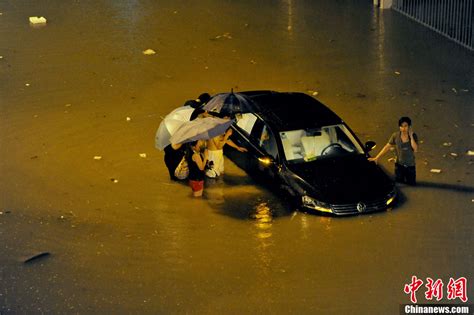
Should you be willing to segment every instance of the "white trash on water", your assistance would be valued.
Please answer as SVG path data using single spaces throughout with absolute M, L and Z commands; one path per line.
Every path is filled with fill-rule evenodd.
M 441 169 L 431 169 L 430 172 L 433 173 L 437 173 L 437 174 L 441 173 Z
M 39 17 L 33 16 L 28 18 L 30 19 L 29 20 L 30 24 L 37 25 L 43 25 L 47 23 L 47 19 L 43 17 Z
M 146 49 L 148 50 L 144 50 L 143 53 L 145 55 L 153 55 L 157 53 L 152 49 Z

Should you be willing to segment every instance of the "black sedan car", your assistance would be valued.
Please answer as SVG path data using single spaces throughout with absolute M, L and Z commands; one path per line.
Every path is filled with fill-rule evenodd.
M 250 100 L 252 110 L 238 115 L 232 127 L 233 131 L 231 138 L 238 145 L 247 148 L 248 152 L 241 152 L 231 149 L 226 149 L 225 154 L 240 167 L 259 178 L 265 178 L 279 190 L 289 195 L 299 208 L 304 210 L 329 213 L 336 215 L 350 215 L 384 210 L 392 206 L 397 194 L 394 183 L 381 168 L 374 163 L 367 160 L 368 153 L 376 144 L 370 140 L 364 146 L 347 125 L 332 111 L 314 98 L 302 93 L 282 93 L 270 91 L 241 92 Z

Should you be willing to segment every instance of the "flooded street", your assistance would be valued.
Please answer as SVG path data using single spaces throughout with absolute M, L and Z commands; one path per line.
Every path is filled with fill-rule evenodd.
M 474 54 L 391 10 L 380 12 L 372 7 L 372 1 L 233 1 L 203 0 L 198 2 L 135 0 L 20 1 L 8 0 L 0 3 L 0 314 L 361 314 L 398 314 L 400 304 L 411 303 L 403 288 L 411 277 L 441 279 L 467 277 L 469 302 L 473 302 L 474 159 L 466 153 L 474 148 Z M 363 141 L 375 140 L 377 153 L 396 129 L 399 116 L 410 116 L 421 142 L 417 160 L 418 187 L 399 186 L 402 196 L 397 206 L 387 212 L 342 218 L 299 213 L 275 193 L 258 184 L 227 158 L 224 179 L 207 184 L 202 201 L 193 199 L 188 185 L 170 182 L 161 151 L 154 149 L 154 137 L 162 116 L 203 92 L 227 92 L 232 88 L 236 91 L 256 90 L 297 91 L 313 94 L 343 118 Z M 46 27 L 30 27 L 28 16 L 44 16 L 48 21 Z M 393 176 L 393 167 L 388 153 L 380 164 Z M 50 254 L 27 264 L 23 260 L 45 251 Z M 426 303 L 421 289 L 417 292 L 420 303 Z M 145 49 L 153 49 L 157 54 L 144 56 Z

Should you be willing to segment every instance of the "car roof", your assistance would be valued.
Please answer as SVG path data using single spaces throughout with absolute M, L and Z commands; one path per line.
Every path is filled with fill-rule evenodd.
M 283 131 L 299 129 L 312 128 L 342 123 L 342 119 L 322 103 L 307 94 L 296 92 L 255 91 L 245 91 L 240 93 L 245 95 L 255 103 L 255 113 L 257 114 L 269 124 L 271 128 L 277 131 Z

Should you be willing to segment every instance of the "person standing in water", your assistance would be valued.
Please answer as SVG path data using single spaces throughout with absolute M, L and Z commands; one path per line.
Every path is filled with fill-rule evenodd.
M 205 170 L 208 159 L 208 151 L 206 147 L 206 142 L 202 140 L 198 140 L 190 143 L 189 145 L 190 149 L 187 154 L 187 159 L 189 170 L 189 184 L 193 192 L 193 197 L 201 197 L 203 193 L 204 187 Z
M 214 178 L 224 173 L 224 156 L 223 149 L 226 144 L 241 152 L 246 152 L 247 149 L 236 144 L 229 138 L 232 134 L 232 130 L 230 127 L 225 134 L 212 138 L 207 141 L 207 147 L 209 151 L 209 164 L 211 167 L 206 171 L 206 175 L 211 178 Z
M 164 158 L 165 164 L 168 169 L 171 180 L 177 181 L 181 180 L 175 176 L 175 171 L 178 166 L 185 155 L 188 149 L 188 145 L 176 144 L 170 144 L 163 149 L 165 153 Z M 208 113 L 204 110 L 200 108 L 196 108 L 192 113 L 190 117 L 190 121 L 191 121 L 197 118 L 201 118 L 208 117 Z
M 170 144 L 164 148 L 164 153 L 165 151 L 164 158 L 165 164 L 169 172 L 170 179 L 175 181 L 179 181 L 179 180 L 175 175 L 175 171 L 178 166 L 183 158 L 186 154 L 187 149 L 186 145 L 178 144 Z
M 392 134 L 388 142 L 378 154 L 373 158 L 369 158 L 368 161 L 373 161 L 377 163 L 380 158 L 392 148 L 394 147 L 396 155 L 395 172 L 396 181 L 409 184 L 410 185 L 416 185 L 416 171 L 415 154 L 418 149 L 418 136 L 413 132 L 411 119 L 408 117 L 401 117 L 399 120 L 399 131 Z

